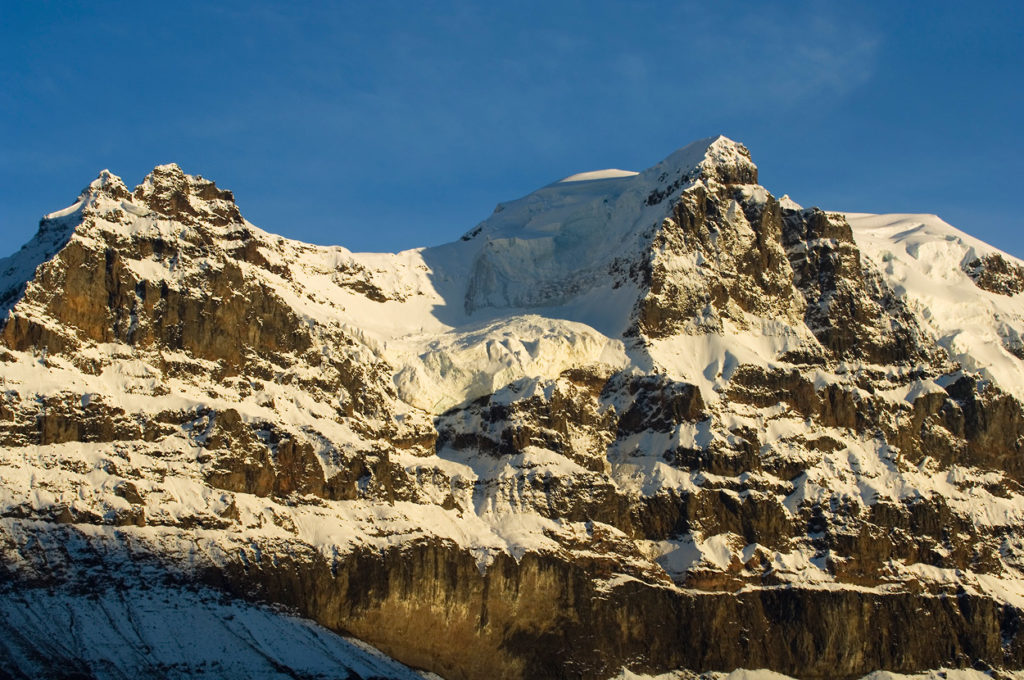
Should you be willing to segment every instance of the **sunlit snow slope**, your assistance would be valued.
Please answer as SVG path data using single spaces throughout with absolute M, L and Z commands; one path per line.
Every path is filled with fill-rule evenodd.
M 1006 264 L 1006 279 L 1015 284 L 1019 280 L 1015 274 L 1024 263 L 952 227 L 934 215 L 908 214 L 880 215 L 849 213 L 848 218 L 859 246 L 897 292 L 906 298 L 933 332 L 937 342 L 956 362 L 991 379 L 1020 398 L 1024 398 L 1024 375 L 1020 358 L 1024 345 L 1019 333 L 1024 326 L 1024 297 L 998 289 L 982 290 L 971 275 L 988 257 Z

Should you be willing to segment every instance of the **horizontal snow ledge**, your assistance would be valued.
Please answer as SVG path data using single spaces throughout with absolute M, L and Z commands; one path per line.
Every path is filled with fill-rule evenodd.
M 578 173 L 562 179 L 557 183 L 564 183 L 618 178 L 634 176 L 640 174 L 634 171 L 630 171 L 612 168 Z

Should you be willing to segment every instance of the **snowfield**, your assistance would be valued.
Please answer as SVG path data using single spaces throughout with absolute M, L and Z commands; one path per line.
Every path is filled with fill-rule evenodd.
M 846 213 L 859 247 L 898 292 L 914 306 L 933 331 L 938 344 L 966 369 L 980 373 L 1024 400 L 1024 372 L 1020 359 L 1007 349 L 1008 342 L 1020 343 L 1020 332 L 1024 325 L 1024 298 L 1018 295 L 1009 296 L 979 289 L 964 270 L 970 263 L 988 255 L 998 255 L 1008 262 L 1021 265 L 1021 261 L 953 227 L 934 215 L 922 214 L 877 215 L 858 213 Z

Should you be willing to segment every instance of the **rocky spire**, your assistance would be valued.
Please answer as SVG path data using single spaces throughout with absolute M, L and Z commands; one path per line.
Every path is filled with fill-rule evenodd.
M 704 159 L 700 165 L 702 173 L 705 177 L 711 177 L 724 184 L 758 184 L 758 169 L 752 160 L 749 150 L 742 144 L 734 141 L 724 136 L 720 135 L 707 146 Z
M 230 223 L 240 223 L 242 219 L 231 191 L 219 189 L 214 182 L 197 175 L 193 176 L 184 173 L 176 163 L 155 166 L 132 194 L 137 203 L 144 205 L 154 212 L 193 226 L 202 223 L 214 226 L 224 226 Z

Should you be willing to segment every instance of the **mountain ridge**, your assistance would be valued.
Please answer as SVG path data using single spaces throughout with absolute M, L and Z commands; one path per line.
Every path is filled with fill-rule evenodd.
M 757 183 L 757 169 L 744 146 L 717 136 L 686 147 L 639 174 L 553 184 L 508 203 L 454 243 L 396 253 L 359 253 L 283 239 L 246 222 L 229 192 L 172 164 L 157 167 L 134 191 L 106 171 L 67 209 L 47 215 L 31 244 L 0 262 L 0 535 L 8 581 L 57 585 L 122 562 L 155 561 L 175 577 L 284 606 L 377 646 L 404 663 L 451 677 L 610 677 L 625 668 L 641 672 L 734 670 L 751 664 L 802 677 L 859 677 L 878 669 L 914 671 L 976 663 L 1011 669 L 1024 667 L 1024 642 L 1017 633 L 1024 604 L 1024 423 L 1019 262 L 933 218 L 829 213 L 776 198 Z M 67 539 L 88 547 L 71 555 L 58 548 Z

